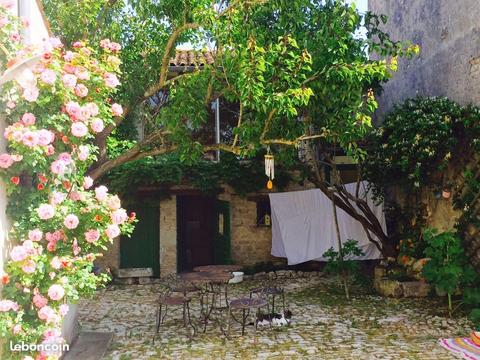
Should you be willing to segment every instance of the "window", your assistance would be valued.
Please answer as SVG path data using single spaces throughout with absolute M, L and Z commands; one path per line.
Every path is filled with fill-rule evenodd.
M 271 211 L 270 202 L 268 198 L 264 199 L 257 200 L 256 204 L 257 214 L 257 226 L 271 226 Z

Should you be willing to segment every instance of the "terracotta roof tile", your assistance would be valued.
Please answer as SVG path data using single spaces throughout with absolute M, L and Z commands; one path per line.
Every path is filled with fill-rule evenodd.
M 179 50 L 177 49 L 174 57 L 170 58 L 169 63 L 170 66 L 202 66 L 212 64 L 214 61 L 214 52 L 210 50 Z

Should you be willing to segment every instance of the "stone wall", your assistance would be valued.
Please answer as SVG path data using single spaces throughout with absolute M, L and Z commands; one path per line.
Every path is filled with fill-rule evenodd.
M 369 0 L 369 9 L 375 13 L 387 15 L 389 19 L 384 29 L 390 34 L 393 40 L 409 40 L 421 47 L 421 54 L 410 60 L 400 60 L 398 71 L 384 87 L 384 92 L 379 100 L 379 116 L 390 110 L 393 105 L 401 102 L 407 98 L 418 95 L 427 96 L 446 96 L 462 104 L 475 103 L 480 105 L 480 21 L 480 8 L 478 0 L 464 0 L 460 1 L 442 0 Z
M 160 274 L 162 277 L 169 274 L 177 272 L 177 221 L 176 200 L 176 196 L 172 195 L 171 197 L 160 202 Z

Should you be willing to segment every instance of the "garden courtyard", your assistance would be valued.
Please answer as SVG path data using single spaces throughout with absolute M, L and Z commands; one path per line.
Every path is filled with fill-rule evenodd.
M 82 330 L 105 331 L 115 333 L 104 359 L 140 360 L 145 359 L 352 359 L 450 359 L 455 358 L 437 344 L 440 337 L 465 336 L 465 330 L 473 327 L 467 318 L 459 315 L 449 319 L 444 305 L 439 298 L 415 300 L 380 297 L 365 287 L 353 287 L 351 300 L 347 301 L 335 278 L 314 272 L 312 276 L 283 280 L 287 296 L 287 305 L 293 313 L 291 325 L 272 329 L 259 327 L 256 346 L 253 341 L 253 326 L 248 326 L 242 338 L 239 323 L 231 326 L 230 340 L 226 340 L 217 323 L 208 324 L 206 333 L 198 332 L 190 344 L 184 329 L 173 324 L 174 319 L 180 319 L 181 314 L 172 316 L 161 329 L 153 345 L 152 338 L 155 331 L 155 319 L 157 307 L 158 284 L 134 285 L 112 285 L 97 292 L 94 298 L 80 301 L 79 310 Z M 258 281 L 248 280 L 230 287 L 230 297 L 235 298 L 248 293 L 250 289 L 258 285 Z M 192 300 L 192 316 L 198 325 L 199 301 Z

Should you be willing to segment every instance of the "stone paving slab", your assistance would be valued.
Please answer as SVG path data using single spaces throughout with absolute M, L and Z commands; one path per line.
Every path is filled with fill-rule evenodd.
M 353 298 L 347 302 L 333 278 L 318 278 L 284 279 L 287 292 L 287 304 L 294 316 L 291 326 L 273 329 L 266 328 L 259 330 L 256 345 L 253 341 L 253 327 L 247 327 L 245 336 L 241 336 L 240 325 L 233 322 L 230 341 L 226 339 L 217 323 L 209 324 L 206 333 L 201 332 L 189 343 L 186 331 L 177 325 L 173 315 L 161 329 L 161 334 L 152 342 L 155 330 L 156 303 L 158 284 L 113 286 L 99 291 L 93 299 L 82 300 L 79 307 L 80 322 L 83 330 L 100 331 L 109 331 L 115 334 L 112 342 L 103 359 L 120 360 L 186 359 L 336 359 L 422 359 L 443 360 L 455 358 L 437 344 L 438 338 L 459 336 L 469 334 L 473 325 L 464 317 L 448 318 L 440 299 L 388 299 L 359 289 L 353 289 Z M 249 289 L 259 285 L 256 281 L 245 281 L 231 286 L 230 299 L 248 294 Z M 198 326 L 199 305 L 197 299 L 192 300 L 192 313 Z M 225 315 L 219 314 L 215 317 L 220 321 Z M 177 319 L 181 319 L 181 313 L 177 313 Z

